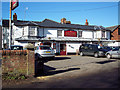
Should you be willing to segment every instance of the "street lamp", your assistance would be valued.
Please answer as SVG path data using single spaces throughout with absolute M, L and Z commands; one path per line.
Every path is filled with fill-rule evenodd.
M 28 11 L 28 7 L 25 8 L 24 20 L 25 20 L 26 14 L 27 9 Z

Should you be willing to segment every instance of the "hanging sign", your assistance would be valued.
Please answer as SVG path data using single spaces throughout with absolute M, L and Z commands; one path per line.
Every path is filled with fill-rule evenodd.
M 12 2 L 11 7 L 11 9 L 14 10 L 17 6 L 18 8 L 19 3 L 18 0 L 12 0 L 11 4 Z

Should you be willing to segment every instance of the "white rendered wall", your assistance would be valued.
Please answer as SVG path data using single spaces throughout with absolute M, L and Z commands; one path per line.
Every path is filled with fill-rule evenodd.
M 24 26 L 26 27 L 23 27 L 24 31 L 24 36 L 28 36 L 29 32 L 28 31 L 28 26 Z
M 15 46 L 16 45 L 20 45 L 24 47 L 29 44 L 27 42 L 21 43 L 23 42 L 14 41 Z
M 23 28 L 19 27 L 13 26 L 14 33 L 13 31 L 14 35 L 14 38 L 13 36 L 14 40 L 16 38 L 18 38 L 22 36 Z
M 113 42 L 109 43 L 108 42 L 108 46 L 120 46 L 120 42 L 116 42 L 112 43 Z
M 76 50 L 79 50 L 79 48 L 81 44 L 82 43 L 66 43 L 66 47 L 67 51 L 66 49 L 67 53 L 76 53 Z
M 55 28 L 45 28 L 44 31 L 45 36 L 48 37 L 57 37 L 57 28 L 53 29 Z
M 101 33 L 103 32 L 100 31 L 96 31 L 96 38 L 101 38 L 102 37 Z
M 84 38 L 93 38 L 93 32 L 91 31 L 84 31 L 83 29 L 82 36 Z

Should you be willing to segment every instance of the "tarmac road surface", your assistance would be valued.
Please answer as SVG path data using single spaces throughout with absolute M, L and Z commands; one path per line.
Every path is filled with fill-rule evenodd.
M 3 88 L 40 88 L 118 88 L 119 86 L 119 62 L 120 60 L 116 59 L 107 60 L 106 58 L 96 58 L 88 56 L 80 57 L 82 56 L 58 56 L 54 59 L 56 60 L 52 60 L 45 63 L 44 68 L 45 73 L 41 76 L 36 77 L 38 78 L 33 78 L 23 83 L 17 84 L 18 85 L 13 84 L 9 85 L 3 85 Z

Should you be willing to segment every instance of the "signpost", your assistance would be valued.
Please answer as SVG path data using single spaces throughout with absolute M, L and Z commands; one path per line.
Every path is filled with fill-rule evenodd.
M 11 20 L 12 16 L 11 18 L 12 13 L 12 9 L 13 11 L 17 6 L 18 8 L 19 3 L 18 5 L 18 0 L 10 0 L 10 10 L 9 23 L 9 48 L 10 48 L 12 41 L 12 33 Z

